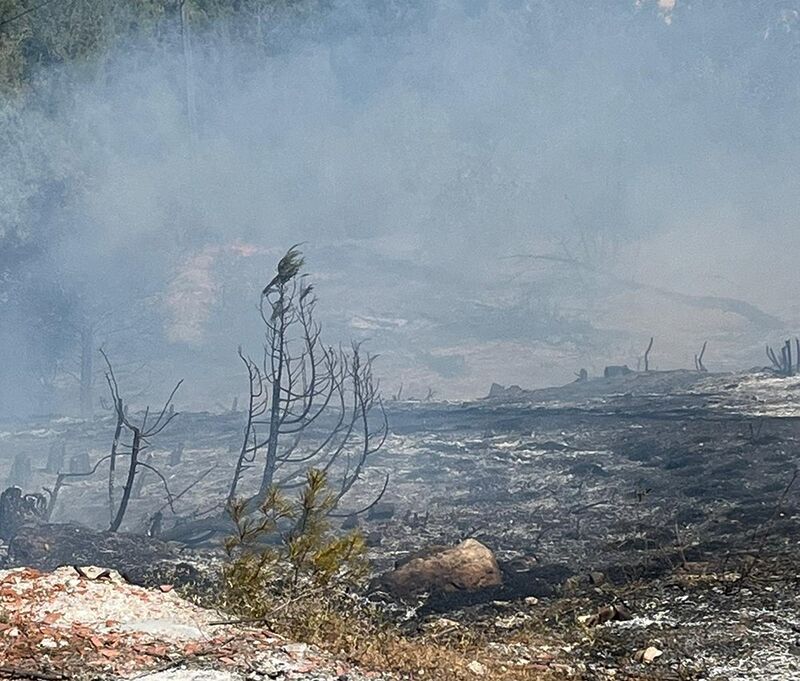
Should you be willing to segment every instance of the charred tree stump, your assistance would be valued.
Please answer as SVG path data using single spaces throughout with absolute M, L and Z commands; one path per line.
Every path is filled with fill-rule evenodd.
M 168 462 L 168 466 L 175 466 L 181 464 L 184 448 L 184 443 L 182 442 L 176 447 L 171 450 Z
M 24 495 L 19 487 L 12 487 L 6 489 L 0 496 L 0 538 L 7 542 L 15 536 L 19 527 L 28 522 L 45 520 L 47 513 L 47 501 L 41 494 L 32 494 Z
M 800 372 L 800 338 L 795 337 L 795 343 L 796 353 L 795 355 L 797 364 L 796 365 L 796 369 L 799 374 Z
M 69 472 L 77 474 L 85 474 L 90 472 L 92 467 L 91 466 L 90 460 L 88 452 L 84 451 L 75 455 L 70 458 L 69 467 Z
M 163 527 L 163 514 L 161 511 L 157 511 L 152 517 L 150 521 L 149 527 L 146 535 L 153 538 L 157 538 L 161 535 Z
M 32 477 L 32 470 L 30 456 L 25 453 L 18 453 L 14 458 L 8 479 L 8 485 L 25 488 L 30 485 Z
M 64 442 L 56 442 L 51 445 L 48 453 L 48 457 L 45 472 L 52 474 L 57 474 L 63 468 L 66 454 L 66 447 Z
M 780 355 L 780 359 L 771 346 L 766 345 L 766 353 L 768 358 L 772 364 L 774 371 L 778 374 L 786 377 L 795 375 L 795 358 L 798 362 L 798 367 L 800 367 L 800 344 L 796 338 L 797 356 L 793 358 L 792 349 L 792 344 L 790 340 L 786 340 L 781 348 Z

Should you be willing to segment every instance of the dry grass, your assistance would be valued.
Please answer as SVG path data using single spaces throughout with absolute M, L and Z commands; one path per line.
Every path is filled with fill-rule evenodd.
M 273 490 L 254 515 L 249 514 L 245 501 L 232 505 L 231 514 L 238 531 L 225 543 L 229 559 L 223 570 L 221 587 L 215 605 L 244 621 L 259 621 L 286 638 L 313 644 L 359 667 L 408 679 L 435 679 L 439 681 L 474 681 L 481 676 L 500 681 L 526 681 L 569 677 L 567 673 L 556 674 L 536 653 L 546 639 L 531 629 L 523 642 L 506 636 L 506 643 L 493 641 L 491 629 L 454 625 L 407 633 L 386 617 L 381 607 L 358 595 L 368 575 L 363 538 L 359 533 L 336 534 L 327 519 L 336 499 L 328 490 L 324 473 L 310 469 L 305 486 L 293 500 Z
M 547 668 L 546 661 L 520 657 L 501 643 L 492 643 L 486 635 L 478 631 L 461 627 L 439 634 L 434 631 L 421 633 L 407 634 L 394 624 L 386 622 L 374 608 L 339 594 L 324 601 L 317 598 L 310 602 L 298 601 L 282 609 L 279 615 L 269 621 L 270 628 L 287 637 L 313 644 L 365 669 L 395 674 L 404 679 L 435 679 L 439 681 L 474 681 L 481 676 L 500 681 L 527 681 L 571 678 L 566 669 L 558 671 Z M 516 649 L 525 648 L 535 658 L 537 646 L 545 643 L 544 639 L 529 631 L 521 640 L 518 636 Z

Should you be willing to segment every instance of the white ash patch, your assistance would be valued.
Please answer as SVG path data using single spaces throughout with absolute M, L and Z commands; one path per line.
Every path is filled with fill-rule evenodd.
M 134 677 L 137 681 L 238 681 L 244 678 L 242 675 L 226 670 L 177 668 L 168 670 L 154 672 Z

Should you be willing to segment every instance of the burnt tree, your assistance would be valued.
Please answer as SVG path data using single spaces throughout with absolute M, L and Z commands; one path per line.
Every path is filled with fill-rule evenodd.
M 260 474 L 258 491 L 250 500 L 254 505 L 264 500 L 273 487 L 284 488 L 301 485 L 306 471 L 313 466 L 327 473 L 336 469 L 337 502 L 347 493 L 361 476 L 368 459 L 382 447 L 388 434 L 388 423 L 373 372 L 373 357 L 363 352 L 357 343 L 347 351 L 324 346 L 320 339 L 321 328 L 314 318 L 316 299 L 313 286 L 300 274 L 304 261 L 297 247 L 292 247 L 279 262 L 276 275 L 262 291 L 259 308 L 265 331 L 263 350 L 257 361 L 238 350 L 248 375 L 249 392 L 242 440 L 227 497 L 228 504 L 236 498 L 241 480 L 246 471 L 257 467 Z M 304 442 L 315 424 L 319 427 L 316 439 L 309 443 Z
M 107 367 L 106 377 L 116 414 L 117 422 L 112 450 L 108 456 L 110 460 L 109 487 L 109 510 L 113 509 L 115 504 L 114 493 L 114 473 L 119 455 L 120 435 L 124 428 L 131 437 L 130 450 L 126 455 L 127 461 L 127 471 L 122 489 L 120 500 L 112 517 L 108 531 L 115 532 L 119 530 L 128 507 L 131 497 L 141 483 L 137 478 L 147 470 L 156 475 L 162 483 L 168 501 L 171 508 L 173 497 L 166 479 L 160 471 L 149 462 L 142 461 L 141 457 L 150 445 L 150 440 L 162 432 L 178 414 L 174 411 L 173 399 L 183 381 L 178 382 L 169 395 L 158 415 L 151 419 L 150 408 L 146 408 L 140 422 L 134 423 L 129 417 L 111 364 L 106 354 L 100 350 Z
M 649 356 L 653 346 L 655 338 L 651 337 L 648 345 L 645 351 L 644 356 L 644 371 L 648 373 L 650 369 L 649 360 Z
M 374 357 L 364 352 L 357 342 L 347 349 L 325 346 L 321 340 L 321 328 L 314 316 L 316 301 L 313 287 L 301 273 L 304 261 L 297 247 L 292 247 L 278 263 L 277 273 L 260 294 L 259 313 L 265 329 L 262 349 L 254 358 L 239 348 L 239 357 L 248 375 L 248 396 L 243 410 L 244 420 L 240 443 L 228 449 L 236 457 L 224 500 L 225 511 L 206 518 L 184 519 L 162 533 L 164 539 L 200 544 L 219 534 L 231 533 L 232 525 L 229 510 L 239 507 L 246 512 L 255 511 L 274 490 L 300 489 L 304 485 L 308 471 L 313 468 L 325 475 L 333 490 L 334 503 L 328 514 L 334 516 L 340 502 L 361 478 L 370 460 L 383 446 L 388 435 L 388 421 L 373 372 Z M 368 504 L 354 513 L 364 513 L 381 499 L 388 485 L 386 476 L 382 488 Z
M 114 532 L 119 530 L 137 486 L 141 473 L 145 470 L 151 471 L 162 482 L 169 507 L 174 512 L 173 503 L 174 497 L 165 478 L 158 469 L 149 462 L 142 461 L 141 457 L 148 447 L 151 439 L 163 431 L 177 414 L 172 407 L 174 397 L 182 382 L 177 383 L 158 414 L 154 418 L 147 406 L 140 422 L 134 422 L 121 395 L 116 376 L 108 356 L 101 348 L 100 352 L 106 364 L 106 380 L 110 390 L 116 419 L 116 425 L 110 453 L 100 459 L 92 466 L 58 473 L 53 489 L 44 488 L 50 497 L 47 507 L 47 518 L 51 516 L 62 488 L 69 480 L 92 477 L 103 463 L 109 462 L 108 483 L 108 506 L 110 518 L 109 531 Z M 120 497 L 117 502 L 115 490 L 117 465 L 120 459 L 124 459 L 127 467 Z M 130 437 L 130 443 L 123 442 L 123 437 Z
M 695 354 L 694 358 L 695 364 L 695 369 L 699 372 L 704 373 L 708 372 L 703 362 L 703 359 L 708 345 L 708 341 L 704 341 L 703 345 L 699 354 Z
M 795 375 L 795 370 L 800 371 L 800 342 L 795 338 L 795 345 L 797 349 L 797 353 L 793 360 L 792 345 L 791 340 L 785 340 L 780 349 L 780 355 L 778 355 L 770 345 L 766 345 L 766 353 L 772 364 L 772 367 L 777 374 L 784 376 L 791 376 Z M 796 367 L 794 359 L 798 360 Z

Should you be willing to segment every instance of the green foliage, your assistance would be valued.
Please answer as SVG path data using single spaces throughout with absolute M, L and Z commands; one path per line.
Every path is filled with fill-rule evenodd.
M 325 472 L 312 468 L 307 472 L 305 483 L 296 499 L 290 499 L 274 487 L 254 514 L 250 514 L 248 500 L 236 500 L 228 509 L 237 531 L 225 541 L 225 548 L 229 561 L 223 570 L 222 607 L 238 616 L 259 619 L 269 617 L 274 611 L 285 608 L 288 604 L 323 598 L 331 602 L 348 591 L 362 584 L 367 575 L 364 539 L 357 530 L 341 535 L 334 534 L 328 517 L 336 503 L 336 496 L 329 491 Z

